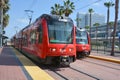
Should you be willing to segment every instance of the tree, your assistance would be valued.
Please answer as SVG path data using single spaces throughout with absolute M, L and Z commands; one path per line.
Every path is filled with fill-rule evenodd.
M 90 29 L 90 36 L 91 34 L 91 26 L 92 22 L 91 24 L 92 18 L 92 13 L 94 12 L 92 8 L 91 8 L 88 10 L 90 14 L 90 25 L 89 23 Z
M 9 15 L 7 13 L 10 8 L 9 9 L 10 3 L 9 5 L 9 0 L 2 0 L 4 1 L 3 6 L 3 29 L 8 25 L 9 21 Z M 1 7 L 1 6 L 0 5 L 0 7 Z
M 107 24 L 106 35 L 107 37 L 106 38 L 108 42 L 108 32 L 109 20 L 110 11 L 110 7 L 113 7 L 114 5 L 114 3 L 112 2 L 106 2 L 105 1 L 104 6 L 107 7 Z
M 114 22 L 112 21 L 108 23 L 110 29 L 112 29 L 114 25 Z
M 96 24 L 93 24 L 93 26 L 96 26 L 96 39 L 97 51 L 98 53 L 98 49 L 97 40 L 97 29 L 98 31 L 97 27 L 101 24 L 98 23 L 94 23 Z
M 4 28 L 8 25 L 9 21 L 9 15 L 8 14 L 4 14 L 3 19 L 3 28 Z
M 114 56 L 114 49 L 115 39 L 116 29 L 117 25 L 118 15 L 119 4 L 119 0 L 116 0 L 115 3 L 115 20 L 113 33 L 112 45 L 111 56 Z
M 64 10 L 63 11 L 66 17 L 67 16 L 68 17 L 72 12 L 73 14 L 73 11 L 75 8 L 74 2 L 70 2 L 70 0 L 66 0 L 65 2 L 64 0 Z
M 64 6 L 62 6 L 59 4 L 55 4 L 54 7 L 51 7 L 52 11 L 51 9 L 51 14 L 60 15 L 60 16 L 64 14 L 67 18 L 71 13 L 73 13 L 74 8 L 75 9 L 74 3 L 72 2 L 69 1 L 71 0 L 67 0 L 65 1 L 64 2 Z
M 110 38 L 110 44 L 111 42 L 111 37 L 113 34 L 112 33 L 112 29 L 114 25 L 114 22 L 109 22 L 108 25 L 109 25 L 109 29 L 110 35 L 109 34 Z
M 81 20 L 81 18 L 76 18 L 75 20 L 78 28 L 79 26 L 80 28 L 79 24 Z
M 86 25 L 85 28 L 88 32 L 90 28 L 90 26 Z
M 0 0 L 0 48 L 2 46 L 3 42 L 3 34 L 4 28 L 8 25 L 9 19 L 9 15 L 7 13 L 9 9 L 9 2 L 8 4 L 9 0 Z
M 4 5 L 3 10 L 3 14 L 7 13 L 10 8 L 9 5 L 10 7 L 9 0 L 4 0 Z
M 97 42 L 97 29 L 98 31 L 97 27 L 101 24 L 97 23 L 94 23 L 96 24 L 93 24 L 93 26 L 96 26 L 96 44 Z
M 51 14 L 60 15 L 64 14 L 63 13 L 63 9 L 61 5 L 60 7 L 60 4 L 55 4 L 54 7 L 51 7 L 52 11 L 51 9 Z

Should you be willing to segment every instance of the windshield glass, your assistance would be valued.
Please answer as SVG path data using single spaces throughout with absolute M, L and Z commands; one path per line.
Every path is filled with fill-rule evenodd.
M 78 30 L 76 32 L 76 43 L 79 44 L 88 44 L 87 32 L 86 31 L 82 31 Z
M 52 43 L 68 43 L 66 44 L 72 43 L 72 33 L 71 35 L 72 31 L 73 23 L 71 22 L 66 22 L 54 20 L 55 21 L 50 21 L 48 24 L 48 28 L 49 42 Z

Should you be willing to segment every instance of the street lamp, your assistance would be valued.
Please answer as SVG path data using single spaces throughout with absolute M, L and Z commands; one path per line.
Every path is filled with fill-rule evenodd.
M 31 10 L 25 10 L 26 13 L 29 19 L 29 24 L 31 24 L 33 11 Z

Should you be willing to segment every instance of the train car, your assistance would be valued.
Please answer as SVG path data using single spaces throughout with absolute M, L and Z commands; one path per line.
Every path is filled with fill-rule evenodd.
M 88 33 L 85 29 L 79 28 L 76 27 L 76 50 L 77 58 L 82 58 L 86 56 L 89 56 L 91 51 L 90 41 L 90 37 Z
M 31 54 L 37 56 L 40 60 L 41 61 L 46 64 L 50 64 L 54 63 L 64 65 L 68 65 L 76 60 L 76 47 L 75 32 L 75 28 L 73 22 L 70 18 L 53 15 L 44 14 L 38 18 L 35 22 L 30 25 L 29 25 L 20 31 L 16 36 L 14 44 L 16 43 L 18 44 L 13 46 L 15 46 L 24 52 L 28 52 L 26 53 Z M 18 37 L 19 39 L 16 38 Z M 22 34 L 22 38 L 21 36 Z M 19 48 L 18 46 L 19 44 Z
M 22 43 L 22 37 L 21 30 L 19 33 L 15 34 L 15 36 L 13 38 L 14 43 L 14 47 L 18 49 L 21 49 Z

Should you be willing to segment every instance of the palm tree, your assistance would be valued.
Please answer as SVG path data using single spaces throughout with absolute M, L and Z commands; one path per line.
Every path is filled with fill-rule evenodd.
M 93 24 L 93 26 L 96 26 L 96 44 L 97 42 L 97 29 L 98 31 L 97 27 L 101 24 L 97 23 L 94 23 L 96 24 Z
M 4 2 L 3 13 L 4 15 L 7 11 L 8 13 L 9 8 L 10 9 L 9 5 L 10 7 L 9 0 L 4 0 Z
M 85 28 L 88 32 L 90 28 L 90 26 L 86 25 Z
M 111 44 L 111 39 L 112 33 L 112 29 L 114 25 L 114 22 L 110 22 L 108 23 L 109 27 L 110 32 L 109 30 L 110 34 L 109 37 L 110 35 L 110 42 Z
M 9 15 L 8 14 L 4 14 L 3 19 L 3 28 L 4 28 L 8 25 L 9 21 Z
M 51 7 L 52 11 L 51 9 L 51 14 L 60 15 L 60 16 L 64 14 L 64 15 L 68 17 L 73 11 L 75 8 L 74 3 L 72 2 L 69 1 L 71 0 L 68 0 L 64 1 L 64 6 L 60 6 L 60 4 L 55 4 L 54 7 Z
M 93 24 L 93 26 L 96 26 L 96 39 L 97 51 L 98 53 L 98 49 L 97 40 L 97 29 L 98 31 L 97 27 L 101 24 L 98 23 L 94 23 L 96 24 Z
M 76 18 L 75 20 L 78 28 L 79 26 L 80 28 L 80 24 L 79 24 L 81 20 L 81 18 Z
M 110 8 L 111 7 L 115 6 L 114 5 L 114 3 L 112 2 L 106 2 L 105 1 L 104 6 L 107 7 L 107 25 L 106 34 L 106 38 L 108 42 L 108 32 L 109 20 Z
M 51 7 L 52 11 L 51 9 L 51 14 L 60 15 L 62 15 L 62 8 L 60 7 L 63 7 L 59 5 L 61 4 L 55 4 L 54 7 Z
M 64 11 L 63 9 L 65 16 L 69 17 L 68 16 L 72 13 L 73 13 L 73 11 L 75 8 L 74 2 L 70 2 L 70 0 L 66 0 L 65 2 L 64 0 Z
M 0 26 L 1 24 L 0 28 L 1 26 L 0 31 L 1 34 L 0 39 L 0 47 L 1 47 L 3 43 L 3 39 L 2 36 L 4 32 L 4 27 L 6 27 L 7 26 L 9 21 L 9 17 L 6 16 L 9 16 L 7 13 L 9 9 L 9 3 L 8 5 L 9 0 L 0 0 Z
M 10 8 L 9 5 L 10 7 L 9 0 L 4 0 L 3 13 L 3 29 L 8 25 L 9 21 L 9 15 L 7 13 Z
M 115 37 L 117 24 L 118 16 L 119 3 L 119 0 L 116 0 L 115 3 L 115 18 L 114 29 L 113 34 L 112 45 L 111 56 L 114 56 L 114 49 Z
M 91 8 L 88 10 L 90 14 L 90 25 L 89 23 L 90 29 L 90 37 L 91 35 L 91 26 L 92 22 L 91 24 L 92 18 L 92 13 L 94 12 L 92 8 Z

